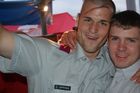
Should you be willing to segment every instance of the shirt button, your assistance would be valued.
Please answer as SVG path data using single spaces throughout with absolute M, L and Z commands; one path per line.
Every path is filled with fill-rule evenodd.
M 81 59 L 83 60 L 81 61 L 87 61 L 87 58 L 85 57 Z

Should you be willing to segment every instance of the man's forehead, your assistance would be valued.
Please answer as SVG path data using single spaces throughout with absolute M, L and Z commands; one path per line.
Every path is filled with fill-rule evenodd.
M 107 22 L 109 22 L 109 24 L 111 19 L 112 13 L 110 10 L 103 6 L 93 6 L 95 7 L 91 7 L 85 10 L 81 13 L 81 16 L 87 17 L 94 18 L 94 20 L 97 19 L 99 19 L 97 20 L 104 22 L 102 21 Z
M 128 35 L 134 37 L 140 37 L 140 29 L 136 27 L 132 27 L 127 29 L 125 29 L 122 27 L 115 26 L 111 26 L 110 33 L 111 34 L 117 35 L 128 36 Z
M 93 6 L 95 7 L 91 7 L 87 8 L 81 12 L 85 14 L 86 13 L 88 13 L 98 9 L 102 9 L 106 8 L 109 9 L 107 7 L 103 6 Z M 104 11 L 104 10 L 103 9 L 103 11 Z M 110 12 L 111 12 L 111 11 L 110 10 Z

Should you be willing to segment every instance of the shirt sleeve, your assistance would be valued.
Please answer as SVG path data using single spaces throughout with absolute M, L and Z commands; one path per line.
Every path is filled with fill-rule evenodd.
M 4 73 L 10 73 L 11 71 L 7 69 L 10 67 L 11 60 L 3 57 L 1 55 L 0 58 L 0 71 Z
M 39 56 L 40 56 L 39 52 L 39 48 L 36 41 L 32 38 L 28 36 L 24 35 L 15 35 L 15 47 L 12 58 L 11 63 L 11 65 L 9 69 L 13 71 L 14 72 L 18 73 L 24 76 L 28 76 L 36 73 L 40 71 L 39 70 L 41 67 L 41 61 Z

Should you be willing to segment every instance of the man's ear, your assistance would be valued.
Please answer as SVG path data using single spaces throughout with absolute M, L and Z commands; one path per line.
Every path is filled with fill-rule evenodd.
M 78 13 L 76 18 L 76 22 L 75 27 L 78 27 L 78 23 L 80 15 L 80 13 Z
M 78 29 L 78 25 L 80 14 L 79 12 L 76 18 L 76 22 L 74 28 L 73 26 L 73 30 L 77 31 Z

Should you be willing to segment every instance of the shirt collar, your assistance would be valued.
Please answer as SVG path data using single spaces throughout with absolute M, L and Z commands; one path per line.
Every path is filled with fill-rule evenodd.
M 74 54 L 76 58 L 77 59 L 85 57 L 84 58 L 87 56 L 85 55 L 83 50 L 79 43 L 78 42 L 77 45 L 77 46 L 74 52 L 71 53 L 75 53 Z
M 124 69 L 120 69 L 118 70 L 122 70 L 123 74 L 125 77 L 126 78 L 131 78 L 136 72 L 140 67 L 140 61 L 139 59 L 136 63 L 131 66 Z
M 100 50 L 99 53 L 96 58 L 99 59 L 104 56 L 105 56 L 106 50 L 107 52 L 107 47 L 103 46 Z
M 79 43 L 77 43 L 77 47 L 76 48 L 78 49 L 75 49 L 75 53 L 76 51 L 75 55 L 77 59 L 81 58 L 85 57 L 83 58 L 87 57 L 86 58 L 88 57 L 85 55 L 83 50 Z M 96 58 L 99 59 L 103 56 L 104 56 L 103 53 L 104 55 L 105 49 L 106 48 L 102 47 L 99 52 L 99 53 Z M 73 51 L 72 53 L 74 53 Z

